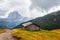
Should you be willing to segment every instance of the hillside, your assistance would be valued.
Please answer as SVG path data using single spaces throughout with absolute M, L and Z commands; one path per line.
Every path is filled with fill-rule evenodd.
M 14 36 L 20 38 L 20 40 L 56 40 L 60 40 L 60 33 L 53 32 L 44 30 L 38 31 L 29 31 L 21 29 L 13 29 L 12 34 Z M 54 39 L 52 39 L 52 38 L 53 38 Z
M 46 15 L 42 17 L 39 17 L 35 19 L 28 21 L 26 22 L 31 22 L 35 23 L 39 25 L 41 29 L 47 30 L 60 29 L 60 11 L 57 11 Z M 15 27 L 17 28 L 22 27 L 22 24 L 24 23 L 21 24 Z
M 7 39 L 12 40 L 16 40 L 14 39 L 18 40 L 16 39 L 20 40 L 60 40 L 60 29 L 48 31 L 46 30 L 34 31 L 29 31 L 19 28 L 17 29 L 10 30 L 4 29 L 6 30 L 0 30 L 0 40 L 9 40 Z M 7 36 L 4 36 L 5 35 Z M 52 38 L 53 38 L 54 39 L 52 39 Z
M 57 11 L 46 15 L 42 17 L 37 18 L 33 20 L 30 20 L 33 22 L 41 26 L 40 28 L 43 29 L 49 30 L 56 29 L 60 29 L 60 11 Z

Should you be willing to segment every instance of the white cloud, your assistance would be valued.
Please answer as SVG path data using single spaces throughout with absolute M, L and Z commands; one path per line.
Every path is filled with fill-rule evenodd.
M 6 0 L 4 1 L 6 2 L 2 3 L 2 5 L 0 5 L 1 10 L 2 9 L 4 9 L 8 10 L 5 14 L 5 16 L 0 16 L 0 18 L 7 18 L 10 12 L 14 11 L 15 10 L 19 12 L 22 16 L 30 18 L 31 17 L 35 18 L 36 17 L 43 16 L 43 14 L 42 10 L 37 11 L 39 10 L 35 8 L 36 9 L 30 10 L 31 3 L 32 5 L 31 0 L 8 0 L 10 1 Z M 39 7 L 39 9 L 40 9 L 40 8 Z
M 22 16 L 30 18 L 30 17 L 36 18 L 36 17 L 40 17 L 43 16 L 51 12 L 55 11 L 60 9 L 60 6 L 57 7 L 54 4 L 56 4 L 56 5 L 59 4 L 58 2 L 55 1 L 53 4 L 53 5 L 52 5 L 52 2 L 51 5 L 54 6 L 50 8 L 50 3 L 52 0 L 51 1 L 49 1 L 49 6 L 47 6 L 46 8 L 50 8 L 48 11 L 46 12 L 47 11 L 41 8 L 40 8 L 41 5 L 40 5 L 40 3 L 36 0 L 37 2 L 36 5 L 39 4 L 39 9 L 38 6 L 37 7 L 34 7 L 34 9 L 30 10 L 30 8 L 33 3 L 31 2 L 31 0 L 2 0 L 0 1 L 0 9 L 2 9 L 2 10 L 8 10 L 4 13 L 5 15 L 4 16 L 0 16 L 0 18 L 7 18 L 9 16 L 10 12 L 15 11 L 15 10 L 18 11 Z M 43 7 L 46 6 L 46 2 L 48 3 L 47 0 L 46 1 L 41 0 L 43 5 Z M 45 6 L 43 2 L 45 2 Z M 54 0 L 53 0 L 54 1 Z M 34 6 L 34 5 L 33 5 Z M 0 14 L 1 14 L 1 13 Z
M 31 0 L 4 0 L 4 2 L 2 3 L 0 3 L 0 8 L 4 10 L 4 9 L 8 10 L 5 14 L 5 16 L 0 16 L 0 18 L 6 18 L 9 14 L 11 10 L 16 10 L 20 12 L 23 16 L 28 16 L 26 17 L 30 16 L 29 13 L 29 8 L 31 4 Z
M 31 10 L 31 14 L 33 18 L 40 17 L 44 16 L 46 13 L 44 9 L 43 11 L 40 7 L 39 11 L 37 8 L 33 8 L 35 9 Z
M 60 10 L 60 6 L 54 6 L 56 7 L 52 7 L 52 8 L 48 10 L 48 13 L 54 12 Z

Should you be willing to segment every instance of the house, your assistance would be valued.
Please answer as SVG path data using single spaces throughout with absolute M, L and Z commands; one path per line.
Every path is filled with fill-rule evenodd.
M 28 23 L 21 24 L 23 25 L 23 29 L 34 31 L 40 30 L 40 26 L 36 24 L 31 22 L 26 22 Z

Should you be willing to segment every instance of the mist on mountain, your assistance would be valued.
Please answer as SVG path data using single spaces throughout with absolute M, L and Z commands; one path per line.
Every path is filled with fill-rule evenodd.
M 26 17 L 24 17 L 20 15 L 17 11 L 14 11 L 10 13 L 8 17 L 9 18 L 0 18 L 0 28 L 3 26 L 5 28 L 6 25 L 7 27 L 8 28 L 12 28 L 22 23 L 23 22 L 28 21 L 26 20 L 30 20 Z M 3 24 L 4 24 L 5 25 L 3 25 Z
M 51 30 L 56 29 L 60 29 L 60 9 L 59 11 L 53 12 L 42 17 L 37 18 L 33 20 L 30 20 L 33 22 L 39 25 L 40 25 L 41 30 L 42 29 Z
M 35 23 L 40 26 L 40 29 L 48 30 L 59 29 L 60 29 L 60 9 L 59 11 L 53 12 L 46 15 L 42 17 L 39 17 L 35 19 L 28 21 L 26 22 L 31 22 Z M 22 25 L 23 23 L 19 25 L 14 28 L 18 28 L 22 27 Z

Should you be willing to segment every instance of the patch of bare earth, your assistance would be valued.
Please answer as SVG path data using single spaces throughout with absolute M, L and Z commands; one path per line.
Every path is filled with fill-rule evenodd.
M 8 30 L 4 33 L 0 34 L 0 40 L 18 40 L 16 38 L 12 37 L 11 33 L 12 31 L 13 30 Z

